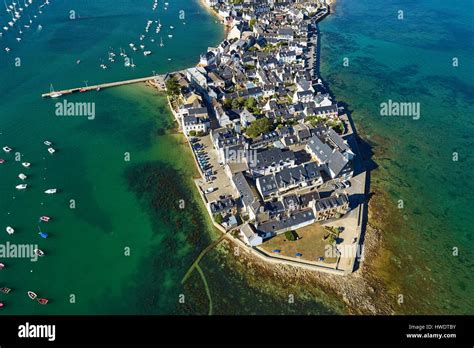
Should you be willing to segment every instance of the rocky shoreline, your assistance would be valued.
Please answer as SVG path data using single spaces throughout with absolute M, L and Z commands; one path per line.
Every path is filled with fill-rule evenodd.
M 373 261 L 377 258 L 382 240 L 382 233 L 371 226 L 367 226 L 364 255 L 366 260 L 361 268 L 352 274 L 345 276 L 334 275 L 306 270 L 301 268 L 284 265 L 276 265 L 265 262 L 243 249 L 238 256 L 233 257 L 237 244 L 228 239 L 224 240 L 216 249 L 219 259 L 225 259 L 247 282 L 249 286 L 259 289 L 263 289 L 262 284 L 275 283 L 269 287 L 281 293 L 274 293 L 268 294 L 284 298 L 290 294 L 294 295 L 296 301 L 300 298 L 320 298 L 322 291 L 325 295 L 324 302 L 330 302 L 333 307 L 340 308 L 342 314 L 394 314 L 396 302 L 394 298 L 389 295 L 387 290 L 381 279 L 374 273 Z

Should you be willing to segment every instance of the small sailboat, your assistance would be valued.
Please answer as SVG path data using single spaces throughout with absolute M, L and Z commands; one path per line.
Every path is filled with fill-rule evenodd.
M 49 146 L 48 151 L 50 154 L 54 154 L 56 150 L 54 148 L 50 147 Z
M 51 218 L 48 216 L 42 216 L 38 219 L 41 221 L 45 222 L 49 222 Z
M 23 167 L 28 168 L 31 166 L 31 163 L 27 162 L 23 162 L 22 165 Z
M 0 270 L 1 270 L 5 268 L 5 264 L 1 263 L 0 264 Z
M 11 290 L 10 288 L 6 287 L 2 287 L 1 289 L 0 287 L 0 291 L 6 294 L 8 294 Z
M 38 233 L 42 238 L 46 238 L 44 239 L 48 238 L 48 234 L 44 232 L 40 232 Z
M 37 294 L 31 291 L 28 291 L 27 293 L 29 298 L 33 300 L 37 298 Z
M 44 193 L 49 194 L 55 194 L 57 191 L 57 189 L 49 189 L 45 191 L 44 192 Z
M 160 47 L 163 47 L 164 45 L 162 37 L 160 40 Z
M 8 226 L 6 228 L 6 232 L 10 235 L 14 234 L 14 229 L 12 227 Z
M 39 256 L 41 257 L 44 256 L 45 253 L 41 250 L 39 249 L 34 249 L 34 253 Z
M 16 189 L 21 190 L 23 190 L 27 188 L 27 184 L 19 184 L 21 185 L 17 185 L 16 188 Z
M 53 86 L 51 83 L 50 88 L 50 97 L 53 98 L 57 98 L 63 95 L 61 94 L 63 93 L 57 92 L 55 91 Z
M 25 174 L 21 173 L 17 176 L 22 180 L 28 179 L 27 178 L 27 176 Z
M 49 300 L 44 298 L 41 298 L 37 299 L 37 302 L 42 305 L 46 305 L 49 301 Z
M 52 144 L 52 142 L 48 141 L 44 141 L 44 144 L 47 146 L 51 146 Z
M 5 160 L 1 158 L 0 159 L 0 164 L 6 163 L 5 162 Z
M 144 56 L 152 55 L 151 54 L 153 53 L 150 51 L 145 51 L 143 52 Z
M 115 63 L 115 58 L 114 60 L 115 54 L 113 52 L 109 52 L 108 56 L 108 60 L 113 63 L 114 61 Z
M 12 150 L 10 147 L 6 146 L 4 148 L 3 146 L 3 151 L 7 153 L 11 152 Z

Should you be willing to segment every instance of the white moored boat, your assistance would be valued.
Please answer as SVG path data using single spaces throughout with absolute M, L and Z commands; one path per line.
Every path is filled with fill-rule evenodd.
M 25 180 L 27 177 L 25 174 L 21 173 L 17 176 L 22 180 Z
M 55 153 L 56 150 L 54 148 L 50 147 L 49 149 L 48 147 L 48 152 L 51 154 Z
M 28 168 L 31 166 L 31 163 L 27 162 L 23 162 L 22 165 L 23 167 Z
M 49 189 L 45 191 L 44 192 L 44 193 L 49 194 L 55 194 L 57 191 L 57 189 Z
M 63 93 L 57 92 L 55 91 L 53 86 L 51 83 L 50 88 L 50 97 L 53 98 L 57 98 L 63 95 L 61 94 Z
M 10 147 L 6 146 L 4 148 L 3 146 L 3 151 L 7 153 L 11 152 L 12 150 Z
M 47 146 L 51 146 L 52 144 L 52 142 L 48 141 L 44 141 L 44 144 Z
M 14 234 L 14 229 L 12 227 L 8 226 L 6 228 L 6 232 L 10 235 Z
M 19 184 L 21 185 L 17 185 L 16 188 L 16 189 L 21 190 L 23 190 L 27 188 L 27 184 Z

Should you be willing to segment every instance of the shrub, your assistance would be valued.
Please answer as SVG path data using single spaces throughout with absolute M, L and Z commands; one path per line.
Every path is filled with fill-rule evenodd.
M 287 231 L 286 233 L 285 231 L 285 236 L 288 241 L 296 241 L 297 237 L 295 232 L 293 231 Z
M 219 214 L 215 214 L 214 217 L 215 222 L 219 224 L 222 224 L 223 220 L 223 218 L 222 214 L 218 213 Z

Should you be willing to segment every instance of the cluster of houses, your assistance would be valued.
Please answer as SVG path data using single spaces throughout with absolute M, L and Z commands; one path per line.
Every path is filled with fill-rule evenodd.
M 354 154 L 344 137 L 344 126 L 339 117 L 339 107 L 325 89 L 315 70 L 317 55 L 317 21 L 328 13 L 329 8 L 323 0 L 244 0 L 240 1 L 222 0 L 205 0 L 230 28 L 227 38 L 217 47 L 210 48 L 201 56 L 198 66 L 167 77 L 176 79 L 180 87 L 179 102 L 175 109 L 184 133 L 188 136 L 209 134 L 218 160 L 235 192 L 235 196 L 223 196 L 207 204 L 211 214 L 227 217 L 224 228 L 229 229 L 239 227 L 241 237 L 248 245 L 255 246 L 277 234 L 296 229 L 321 221 L 339 217 L 349 212 L 349 197 L 344 192 L 321 195 L 318 188 L 329 180 L 349 180 L 352 176 Z M 257 134 L 248 132 L 263 118 L 268 126 Z M 335 131 L 334 125 L 340 125 Z

